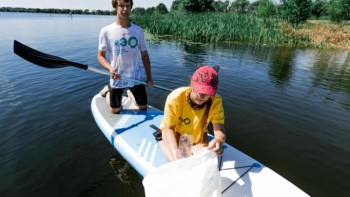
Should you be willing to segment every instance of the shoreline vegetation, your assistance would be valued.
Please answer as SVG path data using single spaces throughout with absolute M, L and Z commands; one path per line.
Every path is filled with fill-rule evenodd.
M 308 20 L 296 27 L 288 23 L 281 19 L 276 19 L 272 18 L 264 20 L 258 18 L 252 15 L 246 15 L 231 13 L 217 13 L 177 14 L 169 13 L 165 15 L 154 14 L 152 15 L 133 15 L 131 18 L 134 23 L 141 26 L 152 34 L 159 36 L 168 36 L 192 41 L 218 43 L 242 43 L 254 45 L 268 45 L 294 47 L 300 47 L 322 49 L 329 49 L 350 50 L 350 22 L 341 24 L 337 24 L 327 20 Z
M 333 15 L 331 3 L 335 1 L 340 2 L 349 0 L 332 0 L 328 1 L 320 0 L 284 0 L 284 4 L 276 5 L 269 0 L 259 0 L 250 4 L 248 0 L 235 0 L 234 2 L 224 1 L 226 2 L 207 0 L 175 0 L 171 7 L 171 11 L 168 11 L 165 5 L 161 3 L 156 7 L 146 8 L 135 8 L 132 10 L 131 21 L 140 26 L 150 33 L 160 37 L 170 37 L 198 42 L 211 43 L 232 43 L 254 45 L 262 45 L 296 47 L 323 49 L 350 50 L 350 21 L 346 11 L 350 10 L 350 6 L 343 12 L 336 11 Z M 25 12 L 36 13 L 67 14 L 74 15 L 78 14 L 95 15 L 114 15 L 115 11 L 91 10 L 48 9 L 30 8 L 19 8 L 1 7 L 0 12 Z M 310 2 L 309 5 L 302 4 L 298 7 L 297 2 Z M 297 5 L 294 9 L 288 8 L 293 2 Z M 310 6 L 308 12 L 304 11 L 306 6 Z M 313 11 L 312 5 L 315 5 L 317 12 Z M 194 2 L 200 2 L 195 5 Z M 328 6 L 326 10 L 324 6 Z M 291 14 L 287 12 L 291 10 Z
M 150 15 L 133 15 L 131 18 L 134 23 L 141 26 L 152 34 L 159 36 L 166 36 L 198 42 L 225 43 L 241 43 L 253 45 L 268 45 L 294 47 L 300 47 L 322 49 L 329 49 L 350 50 L 350 23 L 341 25 L 333 23 L 328 20 L 309 20 L 302 24 L 296 27 L 280 19 L 274 19 L 272 18 L 264 20 L 258 18 L 251 15 L 245 15 L 233 13 L 217 13 L 177 14 L 169 13 L 165 15 L 156 14 Z

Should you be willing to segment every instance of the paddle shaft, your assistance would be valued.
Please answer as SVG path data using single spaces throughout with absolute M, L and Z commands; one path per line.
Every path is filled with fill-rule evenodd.
M 34 64 L 47 68 L 60 68 L 70 66 L 86 70 L 89 70 L 98 73 L 110 76 L 110 73 L 106 71 L 94 68 L 87 65 L 76 62 L 69 61 L 65 59 L 55 56 L 43 53 L 27 46 L 15 40 L 14 39 L 14 43 L 13 50 L 14 48 L 14 53 L 26 60 Z M 133 79 L 124 77 L 120 77 L 122 78 L 119 80 L 126 80 L 145 85 L 147 85 L 147 83 L 146 82 Z M 153 86 L 153 87 L 171 92 L 172 91 L 171 89 L 156 85 Z
M 87 67 L 87 70 L 89 70 L 97 73 L 106 75 L 110 76 L 110 73 L 106 71 L 94 68 L 95 67 Z M 120 77 L 122 78 L 119 80 L 124 80 L 131 81 L 137 83 L 144 84 L 142 85 L 147 85 L 147 83 L 146 82 L 133 79 L 124 77 Z M 153 87 L 164 90 L 171 92 L 172 91 L 171 89 L 156 85 L 153 86 Z

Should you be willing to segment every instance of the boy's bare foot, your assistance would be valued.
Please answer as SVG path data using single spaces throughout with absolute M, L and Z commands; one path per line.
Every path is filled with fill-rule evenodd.
M 99 93 L 102 97 L 105 97 L 106 95 L 109 91 L 109 87 L 107 85 L 105 86 L 104 87 Z
M 127 92 L 128 99 L 129 97 L 136 106 L 137 104 L 135 98 L 131 91 L 129 89 L 125 92 Z

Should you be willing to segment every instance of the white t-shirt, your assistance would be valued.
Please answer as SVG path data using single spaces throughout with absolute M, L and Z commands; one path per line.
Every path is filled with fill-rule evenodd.
M 140 61 L 140 51 L 147 51 L 144 36 L 142 28 L 136 25 L 131 23 L 130 27 L 126 29 L 119 26 L 115 22 L 111 24 L 102 28 L 100 32 L 99 39 L 99 44 L 98 49 L 101 51 L 105 51 L 112 67 L 123 77 L 130 78 L 142 81 L 146 80 L 144 71 L 141 67 Z M 111 79 L 110 82 L 111 87 L 119 88 L 132 87 L 136 84 L 130 81 L 124 80 L 117 80 Z

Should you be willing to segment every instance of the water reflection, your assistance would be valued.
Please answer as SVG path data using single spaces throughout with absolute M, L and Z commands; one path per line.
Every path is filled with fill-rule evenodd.
M 289 82 L 290 78 L 292 77 L 293 67 L 293 59 L 295 54 L 295 50 L 294 49 L 280 48 L 272 51 L 269 69 L 268 73 L 273 83 L 280 84 L 282 85 Z
M 330 90 L 336 92 L 342 92 L 350 94 L 350 55 L 348 51 L 341 53 L 320 53 L 313 55 L 317 58 L 312 68 L 312 72 L 313 72 L 315 76 L 313 80 L 313 87 L 326 87 Z
M 144 190 L 140 190 L 136 188 L 142 186 L 142 179 L 137 173 L 125 160 L 120 154 L 116 153 L 116 154 L 112 156 L 109 160 L 110 165 L 117 180 L 121 182 L 125 187 L 124 193 L 128 196 L 143 196 L 144 194 Z

